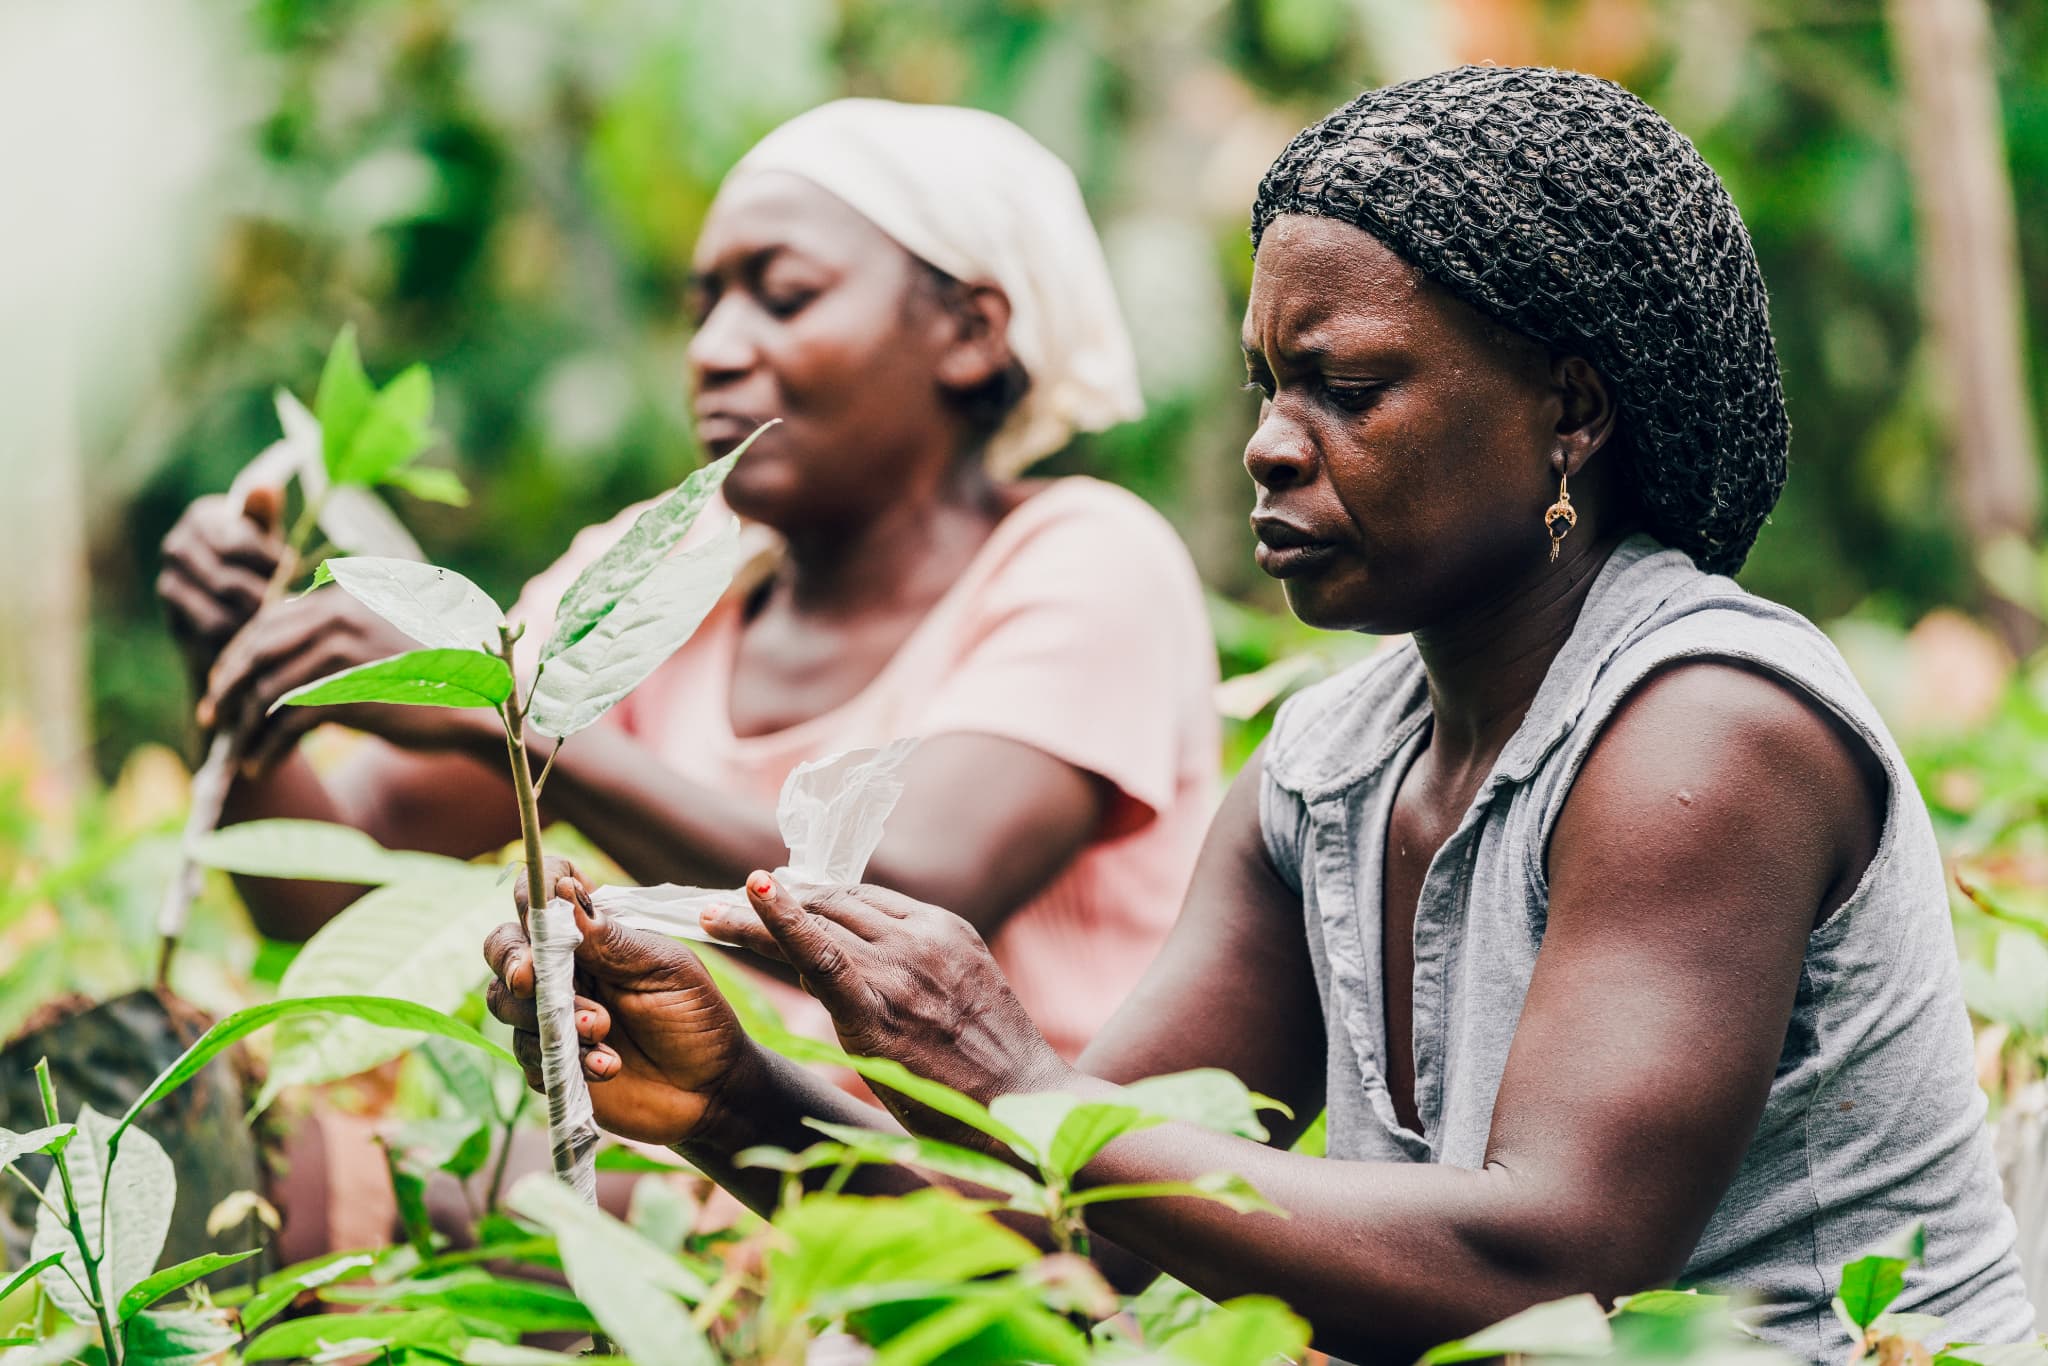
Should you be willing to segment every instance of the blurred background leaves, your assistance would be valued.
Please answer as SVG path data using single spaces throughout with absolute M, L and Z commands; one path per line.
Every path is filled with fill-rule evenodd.
M 357 323 L 373 375 L 423 360 L 435 370 L 445 451 L 478 495 L 470 509 L 402 505 L 429 551 L 503 597 L 557 552 L 576 528 L 672 481 L 696 459 L 686 420 L 681 293 L 692 240 L 721 175 L 757 136 L 790 114 L 842 92 L 978 104 L 1014 117 L 1071 161 L 1089 193 L 1138 342 L 1152 413 L 1053 462 L 1131 484 L 1174 517 L 1221 595 L 1274 607 L 1249 562 L 1240 450 L 1253 410 L 1237 386 L 1234 334 L 1251 268 L 1243 217 L 1259 172 L 1295 129 L 1364 86 L 1463 60 L 1558 63 L 1615 77 L 1645 95 L 1694 138 L 1729 182 L 1749 221 L 1769 282 L 1795 429 L 1793 480 L 1744 580 L 1810 614 L 1909 624 L 1941 604 L 1981 607 L 1970 546 L 1960 532 L 1939 369 L 1930 362 L 1917 294 L 1913 176 L 1886 8 L 1873 0 L 1447 0 L 752 0 L 743 6 L 611 0 L 264 0 L 231 7 L 166 4 L 149 32 L 110 35 L 96 53 L 185 47 L 192 88 L 130 111 L 112 82 L 90 96 L 198 142 L 181 167 L 189 192 L 129 236 L 168 239 L 149 269 L 95 271 L 122 286 L 114 333 L 132 340 L 82 362 L 96 382 L 66 431 L 20 448 L 75 455 L 89 537 L 90 716 L 95 768 L 109 777 L 139 741 L 182 738 L 185 700 L 150 594 L 158 542 L 174 517 L 274 436 L 273 386 L 309 390 L 322 349 L 343 320 Z M 2006 0 L 1992 6 L 1993 62 L 2025 265 L 2041 261 L 2048 238 L 2048 10 Z M 2039 335 L 2048 298 L 2030 269 L 2024 310 Z M 10 226 L 4 251 L 26 277 L 29 251 Z M 113 233 L 92 259 L 133 254 Z M 2031 351 L 2025 380 L 2038 397 L 2042 366 Z

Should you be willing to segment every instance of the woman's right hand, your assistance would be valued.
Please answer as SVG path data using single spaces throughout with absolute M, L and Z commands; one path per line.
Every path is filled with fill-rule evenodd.
M 262 605 L 269 582 L 283 554 L 284 544 L 278 526 L 282 509 L 282 490 L 259 486 L 237 507 L 228 495 L 211 495 L 195 500 L 174 525 L 162 544 L 163 563 L 155 588 L 196 690 L 200 690 L 218 655 Z
M 622 927 L 592 908 L 588 887 L 566 860 L 548 859 L 547 876 L 557 895 L 572 902 L 583 938 L 576 952 L 578 1033 L 595 1116 L 605 1130 L 640 1141 L 668 1145 L 706 1138 L 762 1060 L 697 956 L 676 940 Z M 501 926 L 485 941 L 485 956 L 496 979 L 486 994 L 491 1013 L 515 1029 L 514 1051 L 535 1091 L 543 1089 L 531 950 L 526 931 L 527 899 L 523 876 L 514 891 L 520 922 Z

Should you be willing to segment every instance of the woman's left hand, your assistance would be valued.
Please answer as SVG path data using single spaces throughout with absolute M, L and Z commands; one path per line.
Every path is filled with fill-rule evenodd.
M 977 931 L 958 915 L 881 887 L 865 885 L 821 889 L 800 901 L 765 871 L 748 877 L 745 889 L 758 920 L 734 906 L 704 912 L 704 930 L 725 942 L 786 962 L 798 973 L 805 989 L 827 1008 L 843 1047 L 853 1055 L 890 1058 L 919 1074 L 985 1103 L 1002 1094 L 1059 1089 L 1072 1073 L 1032 1021 Z M 934 1116 L 879 1088 L 877 1093 L 906 1126 L 930 1134 Z
M 419 750 L 471 749 L 495 741 L 499 723 L 490 710 L 372 704 L 271 708 L 292 689 L 356 666 L 423 648 L 348 594 L 329 590 L 268 604 L 245 625 L 221 653 L 211 671 L 197 712 L 200 725 L 232 730 L 240 737 L 245 766 L 259 772 L 290 751 L 302 735 L 322 724 L 335 723 L 374 734 L 402 747 Z

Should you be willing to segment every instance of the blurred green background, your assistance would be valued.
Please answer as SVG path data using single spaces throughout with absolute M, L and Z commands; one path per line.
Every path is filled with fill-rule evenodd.
M 1296 129 L 1365 85 L 1462 60 L 1543 61 L 1611 75 L 1643 94 L 1697 141 L 1731 186 L 1751 226 L 1769 283 L 1795 430 L 1793 481 L 1744 578 L 1820 619 L 1852 612 L 1908 623 L 1934 605 L 1977 601 L 1918 303 L 1910 132 L 1884 6 L 1835 0 L 1746 5 L 1679 0 L 935 0 L 261 0 L 209 30 L 234 94 L 208 188 L 210 217 L 179 259 L 191 282 L 114 398 L 94 408 L 80 432 L 89 489 L 92 742 L 103 775 L 139 742 L 183 736 L 183 692 L 150 595 L 159 538 L 190 498 L 224 488 L 234 470 L 274 436 L 273 386 L 306 391 L 339 323 L 356 321 L 374 375 L 423 359 L 435 370 L 445 454 L 477 493 L 473 507 L 402 506 L 430 553 L 506 596 L 582 526 L 673 480 L 696 459 L 686 421 L 681 284 L 694 232 L 722 173 L 758 135 L 792 113 L 843 92 L 981 105 L 1015 118 L 1075 165 L 1104 233 L 1143 364 L 1151 416 L 1079 446 L 1056 463 L 1130 484 L 1169 512 L 1219 592 L 1273 605 L 1248 559 L 1246 481 L 1235 460 L 1253 411 L 1236 386 L 1235 326 L 1250 268 L 1244 213 L 1259 172 Z M 2048 6 L 1995 5 L 1993 66 L 2025 264 L 2048 250 Z M 2025 311 L 2040 335 L 2048 300 L 2032 270 Z M 2039 354 L 2029 352 L 2025 382 L 2039 395 Z

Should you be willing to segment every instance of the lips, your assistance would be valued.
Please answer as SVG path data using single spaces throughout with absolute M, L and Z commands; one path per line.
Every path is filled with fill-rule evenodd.
M 721 457 L 739 445 L 765 420 L 746 415 L 715 411 L 699 414 L 696 419 L 695 428 L 699 442 L 715 457 Z
M 1324 566 L 1339 554 L 1340 548 L 1337 543 L 1276 517 L 1255 514 L 1252 519 L 1253 528 L 1259 542 L 1255 557 L 1260 569 L 1270 576 L 1282 579 L 1311 572 Z

